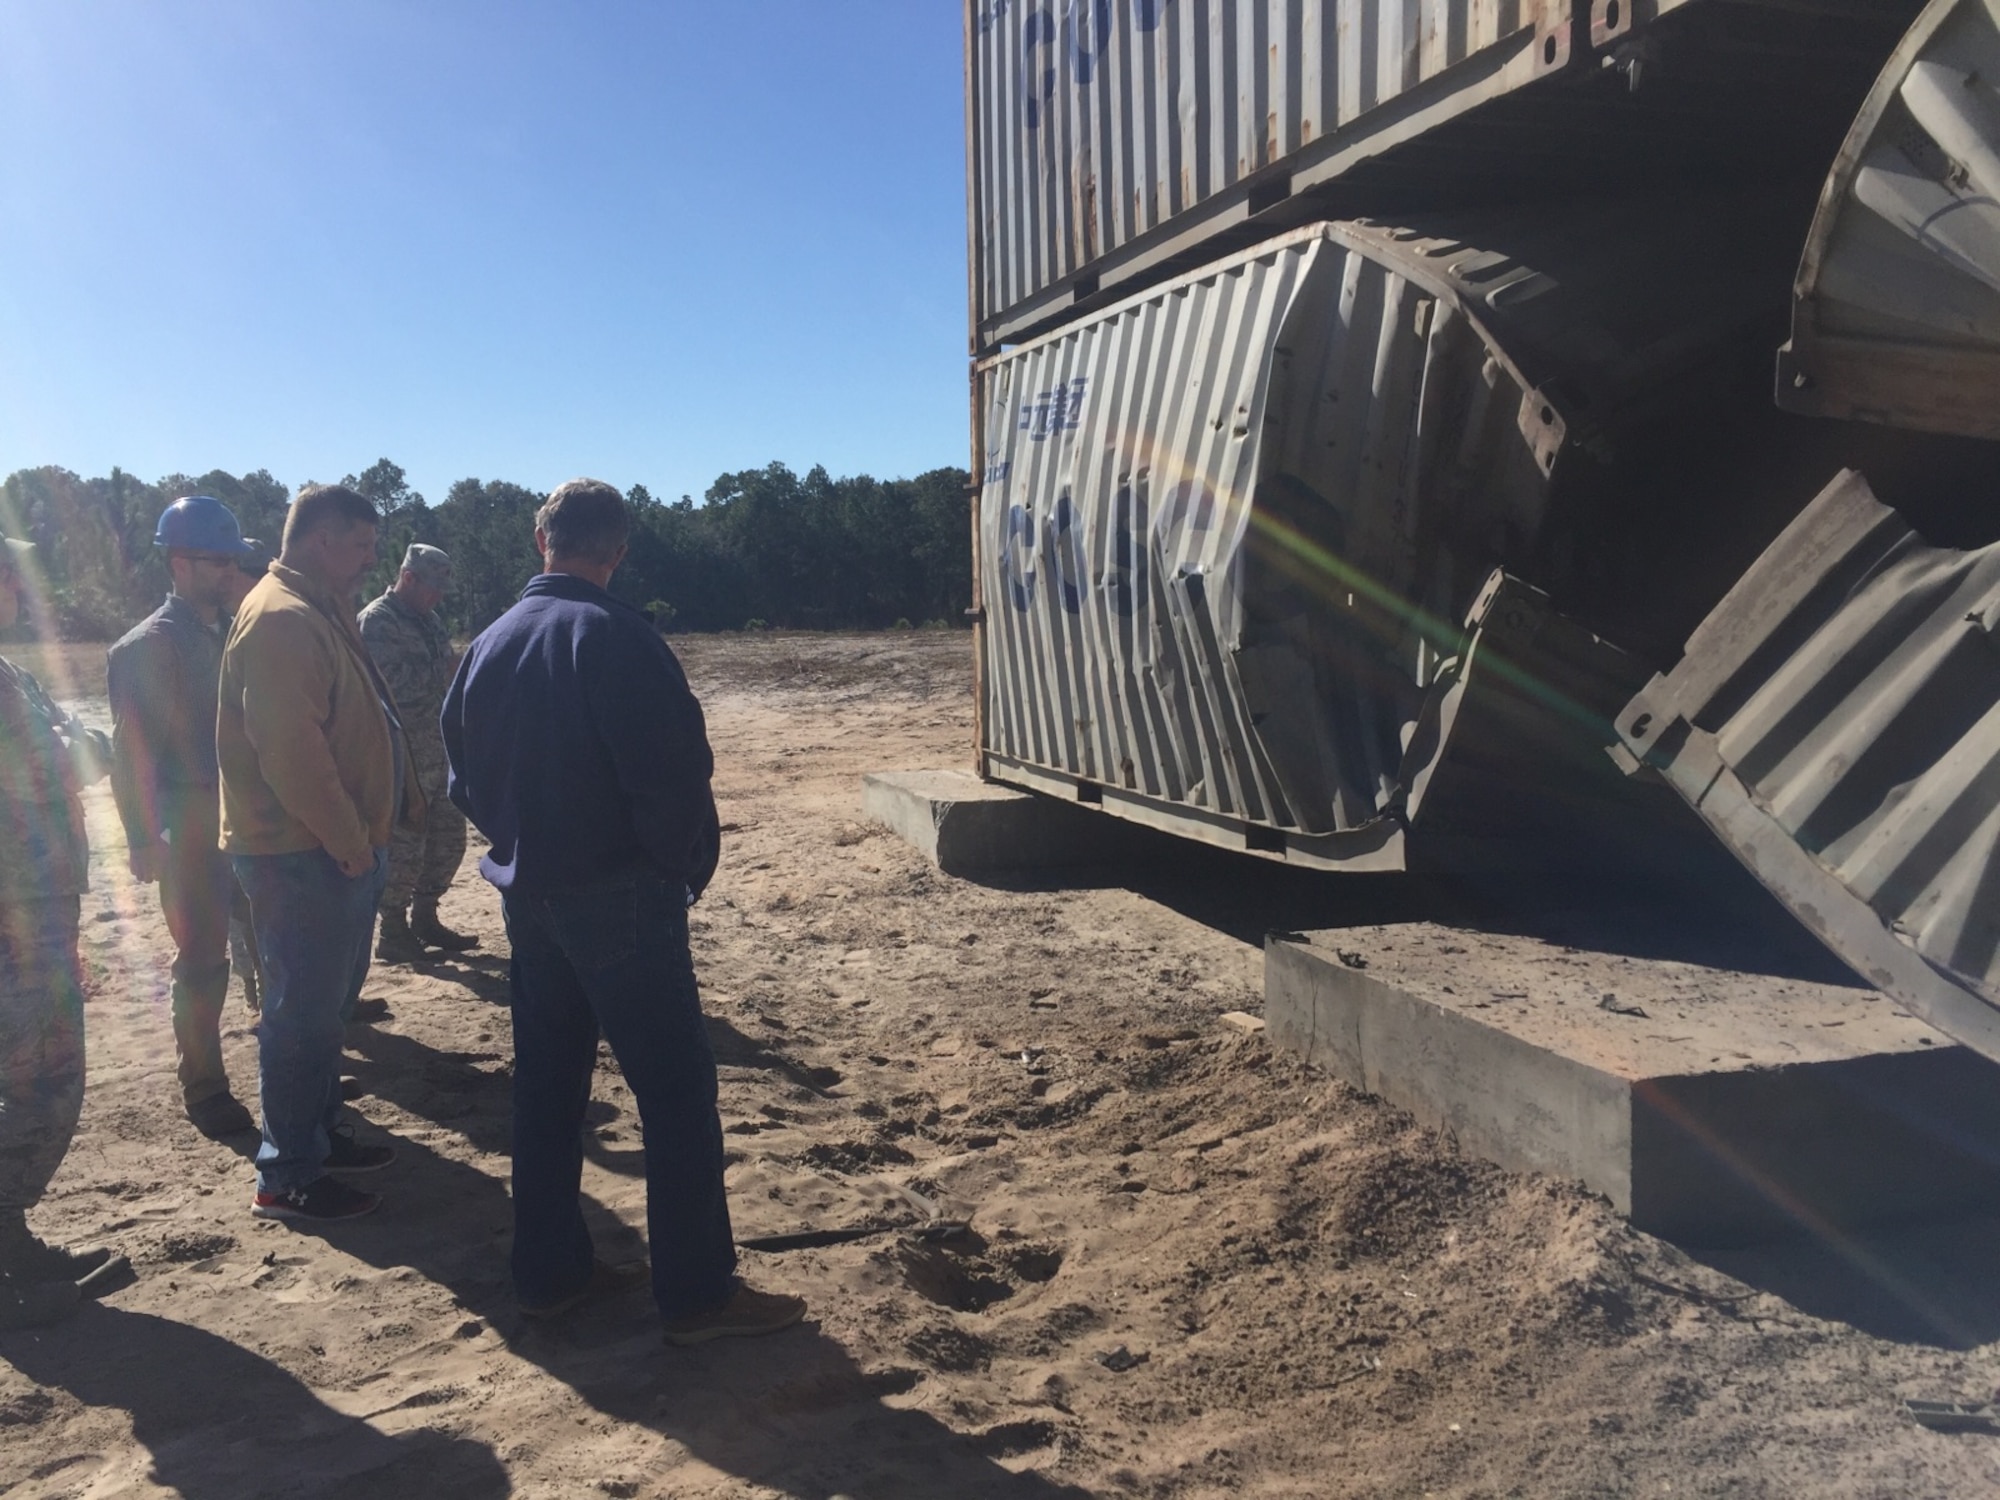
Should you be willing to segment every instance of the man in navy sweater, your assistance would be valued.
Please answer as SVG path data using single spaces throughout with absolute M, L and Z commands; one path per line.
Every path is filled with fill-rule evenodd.
M 480 869 L 501 892 L 510 946 L 515 1062 L 513 1136 L 514 1282 L 524 1312 L 550 1317 L 594 1294 L 640 1284 L 646 1268 L 597 1262 L 579 1203 L 583 1124 L 600 1030 L 634 1094 L 645 1135 L 651 1282 L 670 1343 L 777 1332 L 803 1316 L 803 1300 L 755 1291 L 739 1283 L 724 1184 L 715 1063 L 700 1008 L 685 915 L 715 869 L 720 841 L 703 715 L 676 658 L 645 617 L 605 592 L 625 553 L 630 521 L 621 494 L 598 480 L 576 479 L 557 488 L 536 516 L 536 542 L 546 569 L 468 649 L 442 708 L 451 798 L 493 845 Z

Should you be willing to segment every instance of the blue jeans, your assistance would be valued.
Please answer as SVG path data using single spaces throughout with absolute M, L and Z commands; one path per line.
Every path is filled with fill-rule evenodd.
M 386 850 L 376 850 L 373 870 L 357 878 L 346 877 L 323 848 L 286 855 L 234 855 L 236 875 L 247 895 L 265 970 L 265 989 L 258 1030 L 263 1141 L 257 1156 L 259 1190 L 278 1194 L 303 1187 L 323 1176 L 330 1131 L 340 1115 L 339 1072 L 345 1016 L 368 971 L 377 901 L 386 873 Z
M 592 1276 L 593 1246 L 579 1203 L 583 1126 L 601 1028 L 634 1095 L 644 1133 L 652 1284 L 661 1315 L 671 1320 L 713 1310 L 734 1294 L 736 1255 L 726 1199 L 715 1059 L 706 1032 L 689 946 L 684 889 L 658 881 L 641 881 L 547 897 L 504 895 L 504 912 L 512 949 L 511 978 L 515 1062 L 513 1126 L 514 1282 L 524 1305 L 546 1305 L 584 1287 Z

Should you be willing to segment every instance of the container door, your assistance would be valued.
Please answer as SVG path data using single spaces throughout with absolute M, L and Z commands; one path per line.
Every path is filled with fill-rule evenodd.
M 1925 1022 L 2000 1061 L 2000 627 L 2000 544 L 1966 552 L 1929 546 L 1851 470 L 1836 479 L 1766 551 L 1696 631 L 1674 671 L 1655 678 L 1618 716 L 1627 768 L 1659 772 L 1756 876 L 1853 969 Z

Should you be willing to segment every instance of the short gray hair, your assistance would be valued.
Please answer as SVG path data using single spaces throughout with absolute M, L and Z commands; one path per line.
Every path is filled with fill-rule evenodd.
M 427 584 L 441 588 L 447 587 L 451 581 L 453 568 L 450 556 L 437 547 L 421 543 L 411 543 L 407 550 L 401 566 Z
M 535 524 L 542 531 L 549 557 L 601 564 L 614 562 L 630 533 L 630 516 L 623 497 L 616 488 L 600 480 L 577 477 L 557 487 L 536 514 Z

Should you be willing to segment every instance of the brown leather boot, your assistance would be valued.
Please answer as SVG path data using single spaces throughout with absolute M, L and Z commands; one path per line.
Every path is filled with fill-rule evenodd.
M 444 925 L 438 915 L 436 898 L 420 898 L 416 900 L 410 915 L 409 928 L 416 938 L 426 945 L 448 952 L 464 952 L 479 946 L 479 939 L 474 936 L 457 932 Z

